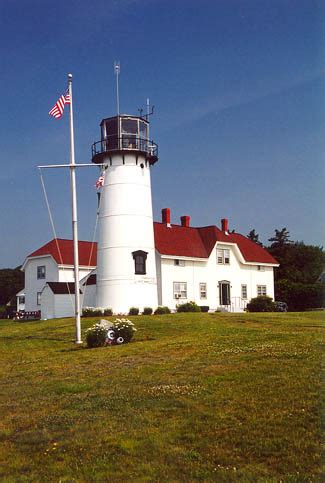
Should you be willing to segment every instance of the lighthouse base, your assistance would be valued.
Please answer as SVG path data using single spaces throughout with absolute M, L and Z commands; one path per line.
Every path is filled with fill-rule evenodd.
M 102 282 L 97 285 L 96 307 L 111 308 L 114 314 L 128 314 L 131 307 L 137 307 L 141 313 L 145 307 L 150 307 L 154 310 L 158 306 L 157 285 L 156 280 L 151 280 L 147 277 L 140 280 L 132 281 L 118 280 Z

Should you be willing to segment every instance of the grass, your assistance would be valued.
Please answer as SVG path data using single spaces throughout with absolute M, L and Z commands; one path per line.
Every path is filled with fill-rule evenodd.
M 32 481 L 82 482 L 97 481 L 122 482 L 126 481 L 147 482 L 235 481 L 288 482 L 321 481 L 321 365 L 324 313 L 320 312 L 281 314 L 183 314 L 132 317 L 138 329 L 134 341 L 126 345 L 95 349 L 74 346 L 74 323 L 72 319 L 22 323 L 5 320 L 0 322 L 0 415 L 0 480 L 5 482 Z M 92 319 L 82 319 L 83 329 L 91 325 Z

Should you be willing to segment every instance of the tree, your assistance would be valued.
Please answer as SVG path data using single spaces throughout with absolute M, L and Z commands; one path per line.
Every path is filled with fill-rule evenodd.
M 292 282 L 305 283 L 315 283 L 325 267 L 325 254 L 322 247 L 306 245 L 302 242 L 297 242 L 287 245 L 269 247 L 268 250 L 275 259 L 279 262 L 280 266 L 275 271 L 275 280 L 287 280 Z
M 275 236 L 268 239 L 270 240 L 267 240 L 272 242 L 271 247 L 281 247 L 293 243 L 290 239 L 289 231 L 285 228 L 283 228 L 280 230 L 275 229 Z
M 280 266 L 275 269 L 275 299 L 286 302 L 291 310 L 304 310 L 310 308 L 319 308 L 325 305 L 325 285 L 317 281 L 320 274 L 324 271 L 325 265 L 325 253 L 322 247 L 317 246 L 307 245 L 302 242 L 294 242 L 289 239 L 289 232 L 285 227 L 281 230 L 275 230 L 275 236 L 269 239 L 272 243 L 268 250 L 273 257 L 279 262 Z
M 263 245 L 259 240 L 259 236 L 255 231 L 255 229 L 252 229 L 247 236 L 247 238 L 261 246 L 263 246 Z
M 0 269 L 0 305 L 4 305 L 10 301 L 24 286 L 24 273 L 20 269 L 20 267 L 13 269 Z

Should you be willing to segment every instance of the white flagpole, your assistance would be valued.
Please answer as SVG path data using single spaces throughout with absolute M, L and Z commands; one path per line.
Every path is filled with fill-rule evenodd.
M 77 209 L 76 179 L 75 166 L 74 138 L 73 115 L 72 79 L 72 74 L 68 74 L 68 86 L 70 98 L 70 178 L 71 190 L 72 212 L 72 227 L 73 235 L 74 257 L 74 268 L 75 290 L 75 310 L 76 332 L 76 344 L 82 344 L 81 335 L 80 305 L 80 295 L 79 272 L 78 234 Z

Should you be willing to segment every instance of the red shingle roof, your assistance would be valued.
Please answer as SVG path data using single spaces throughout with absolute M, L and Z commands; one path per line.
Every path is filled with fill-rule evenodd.
M 154 222 L 155 246 L 160 254 L 189 257 L 208 258 L 217 241 L 236 244 L 246 262 L 251 262 L 273 264 L 279 263 L 271 256 L 267 250 L 242 235 L 236 233 L 226 234 L 215 226 L 211 226 L 195 228 L 176 225 L 169 227 L 166 224 Z
M 177 225 L 172 225 L 169 228 L 166 224 L 154 222 L 154 227 L 155 247 L 160 254 L 167 255 L 171 255 L 189 257 L 208 258 L 209 254 L 197 228 L 188 227 L 184 227 Z
M 217 241 L 236 244 L 246 262 L 255 263 L 278 264 L 278 262 L 269 254 L 267 250 L 240 234 L 236 233 L 230 233 L 227 235 L 215 226 L 200 227 L 198 228 L 173 225 L 170 227 L 163 223 L 154 222 L 154 228 L 155 246 L 158 252 L 162 255 L 167 255 L 184 257 L 205 258 L 209 257 Z M 72 240 L 57 239 L 62 257 L 62 263 L 61 261 L 55 240 L 51 241 L 28 256 L 28 258 L 44 255 L 51 255 L 58 264 L 73 265 L 73 244 Z M 97 262 L 97 244 L 85 241 L 79 241 L 79 264 L 82 266 L 96 266 Z
M 35 257 L 45 255 L 51 255 L 58 264 L 70 265 L 74 265 L 73 252 L 73 241 L 65 239 L 57 239 L 57 244 L 55 238 L 37 250 L 30 254 L 27 258 Z M 79 255 L 79 264 L 82 266 L 96 266 L 97 262 L 97 243 L 93 243 L 88 241 L 78 241 Z M 62 260 L 60 259 L 59 249 L 61 254 Z

